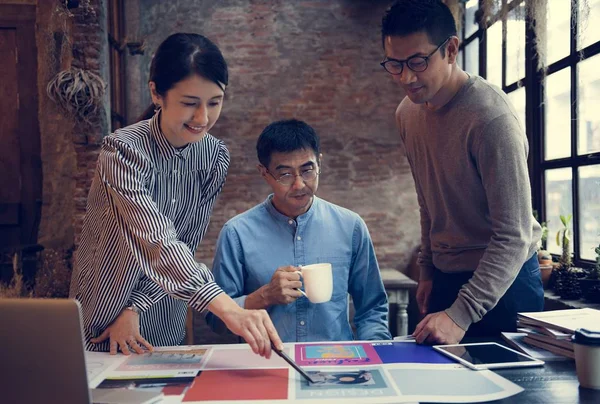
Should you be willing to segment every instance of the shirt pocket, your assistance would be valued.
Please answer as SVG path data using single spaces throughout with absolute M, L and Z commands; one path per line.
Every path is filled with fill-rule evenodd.
M 322 263 L 330 263 L 332 267 L 333 288 L 332 297 L 333 301 L 341 300 L 346 298 L 348 293 L 348 283 L 350 264 L 350 259 L 346 257 L 321 257 L 315 262 Z

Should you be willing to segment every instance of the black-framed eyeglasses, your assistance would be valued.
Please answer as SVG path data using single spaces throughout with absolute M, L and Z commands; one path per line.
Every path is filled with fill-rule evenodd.
M 296 181 L 296 177 L 300 176 L 305 183 L 310 182 L 316 179 L 320 172 L 313 168 L 308 169 L 303 169 L 300 174 L 290 173 L 286 173 L 282 174 L 277 177 L 274 175 L 267 169 L 266 170 L 276 181 L 285 186 L 291 186 Z
M 428 66 L 428 59 L 432 56 L 444 45 L 448 42 L 451 37 L 449 37 L 444 41 L 434 50 L 426 56 L 412 56 L 405 60 L 400 60 L 391 58 L 387 58 L 379 64 L 388 72 L 393 75 L 398 75 L 402 73 L 405 63 L 409 69 L 415 72 L 422 72 L 426 70 Z

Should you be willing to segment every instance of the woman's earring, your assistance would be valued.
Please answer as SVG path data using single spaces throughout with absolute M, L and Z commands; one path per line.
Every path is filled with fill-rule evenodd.
M 154 107 L 154 112 L 156 113 L 160 110 L 160 106 L 159 104 L 155 104 Z

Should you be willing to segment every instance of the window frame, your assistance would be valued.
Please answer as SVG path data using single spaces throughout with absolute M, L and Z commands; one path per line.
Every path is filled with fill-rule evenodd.
M 464 37 L 466 12 L 464 12 L 461 27 L 461 66 L 465 67 L 466 57 L 465 47 L 479 37 L 479 76 L 487 77 L 487 60 L 486 38 L 487 30 L 495 23 L 502 23 L 502 89 L 507 95 L 525 86 L 525 126 L 530 149 L 528 163 L 532 192 L 532 207 L 540 213 L 539 221 L 546 221 L 545 175 L 548 170 L 560 168 L 570 168 L 572 175 L 572 187 L 573 219 L 572 223 L 573 235 L 572 250 L 574 266 L 585 267 L 592 267 L 596 261 L 581 258 L 579 182 L 579 167 L 600 165 L 600 152 L 578 155 L 578 141 L 579 135 L 577 94 L 578 76 L 577 64 L 586 59 L 600 54 L 600 40 L 578 51 L 577 42 L 579 0 L 571 0 L 575 7 L 571 7 L 570 50 L 568 55 L 548 65 L 545 70 L 539 70 L 538 65 L 539 58 L 535 51 L 536 34 L 532 27 L 529 16 L 525 15 L 525 77 L 513 83 L 506 83 L 507 57 L 507 42 L 506 19 L 500 19 L 501 11 L 484 22 L 478 21 L 479 28 L 467 38 Z M 567 67 L 571 67 L 571 152 L 569 157 L 544 160 L 545 126 L 544 86 L 546 78 Z M 503 0 L 503 7 L 511 11 L 526 0 Z M 479 0 L 479 10 L 483 7 L 485 0 Z M 548 240 L 552 239 L 550 234 Z

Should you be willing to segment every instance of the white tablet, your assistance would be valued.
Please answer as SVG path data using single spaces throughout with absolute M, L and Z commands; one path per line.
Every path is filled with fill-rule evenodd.
M 475 370 L 484 369 L 492 369 L 516 367 L 543 366 L 544 362 L 514 350 L 493 342 L 487 342 L 485 343 L 477 343 L 433 346 L 433 348 L 466 366 Z

